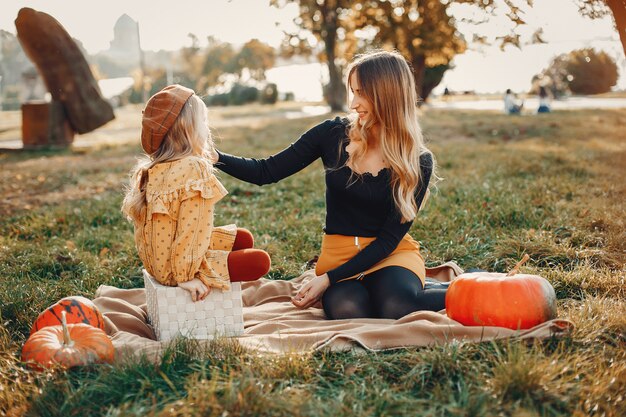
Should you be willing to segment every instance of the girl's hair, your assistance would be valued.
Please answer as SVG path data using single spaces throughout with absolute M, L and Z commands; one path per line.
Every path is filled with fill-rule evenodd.
M 145 155 L 131 171 L 129 186 L 122 204 L 122 211 L 130 221 L 139 221 L 144 218 L 146 206 L 146 189 L 148 178 L 148 170 L 159 163 L 169 162 L 181 159 L 185 157 L 195 155 L 209 160 L 209 152 L 213 149 L 214 143 L 206 120 L 207 109 L 202 100 L 195 93 L 187 101 L 182 108 L 180 113 L 172 126 L 166 134 L 160 146 L 153 154 Z M 202 135 L 207 132 L 207 136 Z
M 380 146 L 384 157 L 390 167 L 394 202 L 401 215 L 402 222 L 413 220 L 416 216 L 418 209 L 415 200 L 416 191 L 420 181 L 420 154 L 431 153 L 425 146 L 417 115 L 417 95 L 412 70 L 404 58 L 398 52 L 374 51 L 357 57 L 349 67 L 347 87 L 349 94 L 351 74 L 356 74 L 360 92 L 372 105 L 372 118 L 361 126 L 357 117 L 352 118 L 348 130 L 349 140 L 357 145 L 349 155 L 346 164 L 354 166 L 367 151 L 368 141 L 373 140 L 371 127 L 378 123 Z M 435 173 L 436 164 L 433 157 L 433 171 L 432 178 L 436 178 Z M 429 194 L 427 190 L 422 206 Z

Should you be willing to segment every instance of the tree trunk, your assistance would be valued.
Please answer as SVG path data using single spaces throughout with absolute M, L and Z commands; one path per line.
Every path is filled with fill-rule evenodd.
M 623 0 L 606 0 L 606 3 L 612 12 L 614 19 L 620 38 L 623 48 L 625 56 L 626 54 L 626 2 Z
M 416 92 L 418 96 L 418 102 L 420 103 L 426 99 L 423 89 L 424 85 L 425 67 L 425 55 L 415 55 L 411 63 L 413 67 L 416 88 Z
M 335 62 L 336 56 L 335 52 L 337 39 L 337 14 L 335 10 L 322 10 L 323 17 L 325 22 L 325 32 L 323 36 L 329 74 L 329 84 L 325 87 L 324 96 L 331 108 L 331 111 L 343 111 L 345 107 L 346 97 L 346 90 L 343 84 L 341 71 L 337 66 Z
M 346 94 L 345 87 L 343 83 L 341 71 L 334 62 L 335 57 L 333 52 L 330 54 L 327 52 L 328 59 L 329 83 L 326 87 L 326 92 L 325 96 L 329 105 L 330 105 L 332 111 L 340 111 L 344 110 L 346 102 Z
M 19 40 L 26 54 L 33 62 L 37 68 L 54 100 L 61 102 L 70 123 L 75 131 L 82 134 L 92 131 L 108 122 L 114 119 L 112 107 L 101 95 L 97 84 L 83 55 L 75 42 L 66 31 L 61 24 L 48 14 L 28 8 L 22 8 L 19 12 L 15 22 Z
M 422 99 L 426 102 L 429 96 L 433 89 L 437 87 L 441 82 L 445 73 L 451 67 L 447 65 L 438 65 L 434 67 L 427 67 L 425 70 L 424 80 L 422 86 Z

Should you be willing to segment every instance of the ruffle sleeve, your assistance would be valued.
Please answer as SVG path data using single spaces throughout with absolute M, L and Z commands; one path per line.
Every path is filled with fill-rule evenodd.
M 214 174 L 210 174 L 210 177 L 206 179 L 189 180 L 181 191 L 179 196 L 181 200 L 183 200 L 194 197 L 199 194 L 203 198 L 209 200 L 210 203 L 214 203 L 220 200 L 228 193 L 224 186 L 219 181 Z
M 146 191 L 147 211 L 148 217 L 158 213 L 167 215 L 175 220 L 178 218 L 181 201 L 198 196 L 207 200 L 209 204 L 214 204 L 225 196 L 228 192 L 212 172 L 209 166 L 198 158 L 187 158 L 187 160 L 176 161 L 162 166 L 155 166 L 150 172 L 150 177 Z

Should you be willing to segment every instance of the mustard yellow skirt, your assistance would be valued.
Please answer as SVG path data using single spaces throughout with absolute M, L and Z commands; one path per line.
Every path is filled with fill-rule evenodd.
M 315 270 L 317 276 L 321 275 L 343 264 L 351 259 L 377 238 L 373 237 L 360 237 L 331 234 L 324 234 L 322 241 L 321 252 Z M 418 242 L 413 239 L 409 234 L 406 234 L 400 242 L 397 247 L 390 255 L 362 273 L 339 280 L 339 282 L 351 279 L 359 279 L 370 273 L 389 266 L 400 266 L 409 269 L 417 275 L 424 287 L 426 274 L 425 267 L 425 262 L 419 251 L 420 247 Z

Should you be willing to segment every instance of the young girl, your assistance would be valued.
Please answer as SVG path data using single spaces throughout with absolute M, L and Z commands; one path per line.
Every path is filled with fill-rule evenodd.
M 228 193 L 215 176 L 212 165 L 207 157 L 214 147 L 208 124 L 206 106 L 192 90 L 179 85 L 170 85 L 150 98 L 143 112 L 142 123 L 141 144 L 149 159 L 138 164 L 131 174 L 130 187 L 123 202 L 122 211 L 134 225 L 136 247 L 145 269 L 163 285 L 179 286 L 190 292 L 193 301 L 203 300 L 209 293 L 211 288 L 230 289 L 230 281 L 244 281 L 257 279 L 269 271 L 270 259 L 267 253 L 253 248 L 253 236 L 249 231 L 233 226 L 213 227 L 214 204 Z
M 333 319 L 364 317 L 398 318 L 417 310 L 439 310 L 444 308 L 446 290 L 442 288 L 425 289 L 425 263 L 419 251 L 419 243 L 407 234 L 426 196 L 430 179 L 435 169 L 434 157 L 424 144 L 416 110 L 417 98 L 412 70 L 402 56 L 397 53 L 379 51 L 359 57 L 349 68 L 348 87 L 353 96 L 350 107 L 357 114 L 350 119 L 337 118 L 323 122 L 309 130 L 297 141 L 281 152 L 263 160 L 242 158 L 218 152 L 213 157 L 217 168 L 242 180 L 260 185 L 276 182 L 301 170 L 320 157 L 326 170 L 326 223 L 315 277 L 304 285 L 292 301 L 298 307 L 307 308 L 320 299 L 327 317 Z

